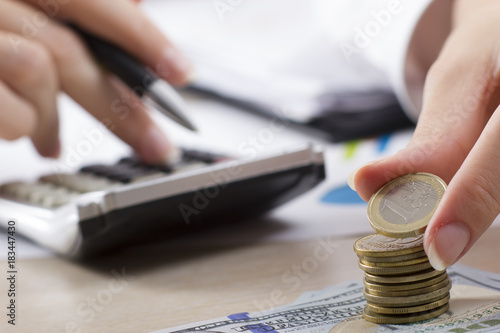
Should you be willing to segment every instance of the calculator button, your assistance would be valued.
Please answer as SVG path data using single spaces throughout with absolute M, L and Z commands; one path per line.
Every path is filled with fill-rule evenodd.
M 202 151 L 190 149 L 185 149 L 184 152 L 184 158 L 185 160 L 194 161 L 201 161 L 208 164 L 212 164 L 218 162 L 229 159 L 228 157 L 223 155 Z
M 2 185 L 1 190 L 3 194 L 11 196 L 17 199 L 27 199 L 31 191 L 31 186 L 29 186 L 29 184 L 21 182 L 11 182 L 13 183 L 9 183 Z
M 69 190 L 65 188 L 48 183 L 28 183 L 16 182 L 3 185 L 0 190 L 3 194 L 10 196 L 17 200 L 26 201 L 49 208 L 53 208 L 68 203 L 80 193 Z
M 148 177 L 158 177 L 158 170 L 153 169 L 149 166 L 137 165 L 129 160 L 124 161 L 124 162 L 109 166 L 97 165 L 82 168 L 81 171 L 86 173 L 90 173 L 99 176 L 105 177 L 112 181 L 123 183 L 128 183 L 137 181 L 139 179 L 145 179 Z
M 159 171 L 165 173 L 170 173 L 172 169 L 170 165 L 164 164 L 146 164 L 138 158 L 136 157 L 128 157 L 120 160 L 118 164 L 122 164 L 129 165 L 134 167 L 138 167 L 145 168 L 145 169 Z
M 44 176 L 40 178 L 40 181 L 54 184 L 65 187 L 71 190 L 83 193 L 106 190 L 109 189 L 114 188 L 120 185 L 119 183 L 111 181 L 107 178 L 101 177 L 86 173 L 78 173 L 74 174 L 53 174 Z

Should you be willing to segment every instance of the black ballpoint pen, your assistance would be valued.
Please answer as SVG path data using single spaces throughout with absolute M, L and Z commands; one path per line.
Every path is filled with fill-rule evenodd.
M 165 81 L 126 52 L 117 46 L 94 35 L 72 24 L 70 26 L 84 41 L 98 62 L 105 68 L 117 76 L 137 94 L 141 97 L 146 97 L 150 98 L 161 112 L 176 122 L 193 131 L 197 130 L 193 124 L 185 115 L 186 106 L 181 96 Z

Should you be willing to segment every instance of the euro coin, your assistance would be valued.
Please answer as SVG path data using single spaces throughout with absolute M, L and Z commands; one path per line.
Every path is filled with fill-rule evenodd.
M 368 205 L 368 218 L 373 228 L 380 234 L 388 237 L 399 238 L 403 238 L 415 236 L 422 234 L 435 211 L 446 189 L 446 183 L 441 179 L 434 175 L 426 173 L 411 173 L 395 179 L 382 186 L 370 199 Z
M 440 282 L 433 285 L 417 289 L 398 291 L 386 291 L 374 290 L 365 285 L 366 292 L 372 295 L 390 297 L 402 297 L 418 295 L 425 294 L 435 291 L 439 290 L 446 287 L 451 283 L 449 279 L 448 280 L 444 280 Z
M 404 255 L 400 255 L 387 257 L 378 257 L 362 255 L 358 255 L 359 259 L 361 260 L 368 261 L 374 263 L 384 263 L 401 262 L 414 259 L 420 258 L 427 257 L 425 251 L 422 250 L 417 252 Z
M 385 307 L 379 306 L 369 303 L 365 306 L 372 312 L 383 314 L 402 315 L 406 314 L 426 311 L 434 309 L 442 306 L 448 303 L 450 299 L 450 295 L 446 295 L 444 298 L 428 303 L 423 304 L 418 306 L 408 307 L 397 307 L 399 308 L 391 307 Z
M 442 271 L 437 271 L 433 269 L 429 269 L 415 274 L 397 275 L 389 276 L 376 275 L 365 272 L 365 278 L 370 282 L 374 283 L 395 284 L 407 283 L 420 281 L 429 279 L 439 275 L 443 273 Z
M 372 304 L 387 307 L 405 307 L 416 306 L 435 301 L 444 297 L 449 294 L 449 290 L 451 289 L 451 283 L 445 287 L 441 289 L 425 294 L 411 296 L 393 297 L 379 296 L 370 294 L 364 291 L 364 295 L 367 301 Z
M 391 267 L 378 267 L 372 266 L 359 262 L 358 265 L 361 269 L 368 273 L 379 275 L 399 275 L 413 273 L 433 268 L 428 260 L 426 262 L 418 264 L 405 266 Z
M 435 277 L 421 281 L 406 283 L 387 284 L 381 283 L 374 283 L 364 279 L 364 283 L 365 287 L 371 290 L 376 291 L 384 291 L 391 292 L 411 290 L 419 289 L 427 287 L 441 282 L 447 279 L 448 277 L 447 273 L 443 273 Z
M 424 263 L 429 262 L 427 257 L 421 257 L 423 258 L 410 259 L 410 260 L 395 262 L 371 262 L 360 258 L 360 262 L 365 265 L 375 267 L 394 267 L 409 266 Z
M 361 238 L 354 243 L 354 251 L 359 255 L 374 257 L 391 257 L 405 255 L 423 251 L 424 250 L 423 243 L 423 235 L 402 239 L 396 239 L 377 234 L 372 234 Z
M 363 313 L 363 317 L 368 321 L 379 324 L 406 324 L 418 322 L 427 320 L 435 318 L 446 312 L 449 308 L 449 304 L 447 302 L 446 304 L 438 308 L 422 312 L 418 312 L 410 314 L 398 315 L 379 314 L 371 311 L 369 308 L 365 307 Z

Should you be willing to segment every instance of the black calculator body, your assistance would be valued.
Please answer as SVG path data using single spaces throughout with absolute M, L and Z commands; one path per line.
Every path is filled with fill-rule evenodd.
M 234 159 L 202 151 L 184 149 L 180 161 L 171 166 L 147 165 L 134 158 L 125 158 L 112 165 L 95 165 L 87 166 L 72 174 L 54 174 L 42 176 L 34 183 L 17 182 L 5 184 L 0 187 L 0 224 L 6 228 L 10 219 L 14 219 L 20 233 L 33 241 L 62 255 L 79 258 L 86 258 L 117 249 L 155 240 L 170 239 L 178 235 L 193 232 L 216 224 L 233 223 L 261 214 L 298 196 L 312 188 L 324 179 L 325 175 L 323 154 L 318 147 L 308 146 L 252 159 Z

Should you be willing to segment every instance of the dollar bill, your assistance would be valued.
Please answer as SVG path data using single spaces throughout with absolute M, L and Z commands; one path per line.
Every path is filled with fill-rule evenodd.
M 448 268 L 448 274 L 453 283 L 449 310 L 437 318 L 424 322 L 406 325 L 379 325 L 367 322 L 360 314 L 366 303 L 363 294 L 363 283 L 359 281 L 349 281 L 342 284 L 304 293 L 294 303 L 263 312 L 247 313 L 238 313 L 215 319 L 186 325 L 179 327 L 157 331 L 154 333 L 186 333 L 196 332 L 219 333 L 234 333 L 238 332 L 253 333 L 326 332 L 332 333 L 347 332 L 412 332 L 416 333 L 435 332 L 467 333 L 500 332 L 500 275 L 482 271 L 459 265 Z

